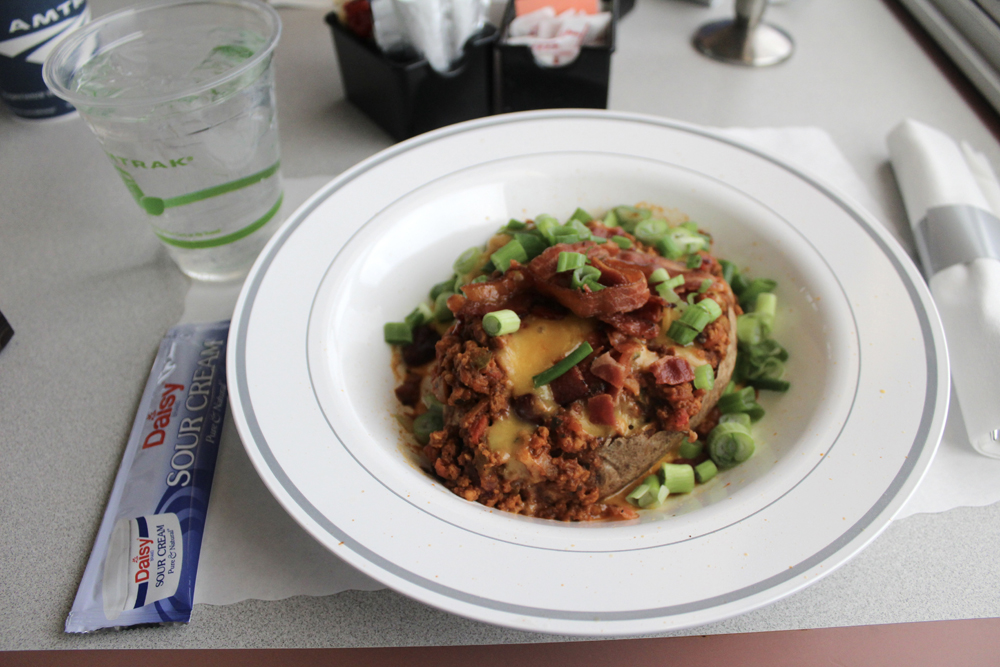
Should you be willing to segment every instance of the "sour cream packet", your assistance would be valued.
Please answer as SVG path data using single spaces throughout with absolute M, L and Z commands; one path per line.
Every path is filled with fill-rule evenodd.
M 188 622 L 192 611 L 197 566 L 222 427 L 227 407 L 226 350 L 229 321 L 207 324 L 184 324 L 171 329 L 160 344 L 95 543 L 65 627 L 66 632 L 81 633 L 105 628 L 149 624 Z

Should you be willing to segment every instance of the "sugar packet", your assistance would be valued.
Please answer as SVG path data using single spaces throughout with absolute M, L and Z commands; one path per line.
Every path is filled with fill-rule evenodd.
M 64 628 L 68 633 L 82 633 L 107 628 L 189 621 L 193 605 L 195 581 L 202 538 L 220 438 L 227 405 L 226 350 L 229 321 L 207 324 L 185 324 L 172 327 L 160 344 L 92 552 Z

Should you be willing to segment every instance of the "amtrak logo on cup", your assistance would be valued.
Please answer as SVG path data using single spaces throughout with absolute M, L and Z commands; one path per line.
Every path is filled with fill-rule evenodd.
M 0 4 L 0 96 L 18 116 L 35 119 L 56 117 L 73 111 L 73 107 L 52 94 L 44 84 L 41 73 L 43 62 L 63 36 L 88 21 L 89 13 L 86 0 L 3 0 Z

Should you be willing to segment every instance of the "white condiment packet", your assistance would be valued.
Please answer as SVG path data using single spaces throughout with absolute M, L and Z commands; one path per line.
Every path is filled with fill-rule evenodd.
M 535 60 L 540 66 L 551 67 L 568 65 L 578 57 L 582 46 L 599 45 L 604 39 L 611 20 L 611 14 L 607 12 L 592 14 L 568 10 L 556 16 L 552 7 L 546 7 L 515 18 L 509 25 L 506 43 L 510 45 L 526 45 L 530 47 Z

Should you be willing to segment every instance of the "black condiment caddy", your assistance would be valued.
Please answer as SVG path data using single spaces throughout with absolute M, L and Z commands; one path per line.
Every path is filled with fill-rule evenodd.
M 445 74 L 435 71 L 425 59 L 391 57 L 381 52 L 372 40 L 363 39 L 341 24 L 333 11 L 325 17 L 332 34 L 346 97 L 396 140 L 402 140 L 439 127 L 496 113 L 551 108 L 607 108 L 610 61 L 614 49 L 621 2 L 631 5 L 635 0 L 605 0 L 601 5 L 613 16 L 603 45 L 582 47 L 579 57 L 568 65 L 549 68 L 536 63 L 529 47 L 503 44 L 502 39 L 515 15 L 514 2 L 509 0 L 500 29 L 489 25 L 467 41 L 460 62 L 453 70 Z

